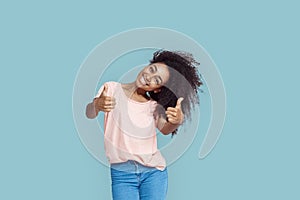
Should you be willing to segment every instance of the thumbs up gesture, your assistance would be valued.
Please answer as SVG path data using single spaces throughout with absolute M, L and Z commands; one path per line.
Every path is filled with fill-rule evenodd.
M 94 104 L 97 114 L 100 111 L 106 112 L 110 112 L 115 106 L 116 105 L 115 98 L 111 96 L 108 96 L 107 90 L 108 91 L 107 85 L 104 85 L 104 88 L 99 98 L 97 98 L 94 100 Z
M 177 101 L 175 108 L 171 107 L 168 107 L 165 113 L 166 113 L 167 118 L 170 123 L 177 125 L 182 124 L 184 119 L 184 115 L 181 108 L 181 102 L 185 99 L 182 97 L 180 97 Z

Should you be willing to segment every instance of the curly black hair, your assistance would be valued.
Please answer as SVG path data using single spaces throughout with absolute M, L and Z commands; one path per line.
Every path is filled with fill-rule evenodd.
M 169 107 L 175 107 L 177 102 L 178 98 L 183 97 L 184 99 L 182 102 L 181 107 L 186 119 L 190 119 L 191 115 L 191 109 L 194 108 L 195 104 L 199 104 L 199 98 L 198 94 L 199 88 L 203 83 L 201 80 L 201 76 L 198 71 L 196 65 L 200 64 L 194 59 L 192 54 L 185 52 L 181 51 L 177 51 L 157 50 L 153 55 L 152 61 L 151 59 L 149 64 L 158 63 L 163 63 L 169 67 L 170 77 L 166 84 L 161 87 L 161 91 L 157 93 L 152 92 L 154 91 L 149 92 L 149 96 L 157 102 L 159 106 L 157 110 L 159 114 L 166 118 L 165 114 L 165 110 Z M 172 132 L 172 136 L 177 133 L 177 129 Z

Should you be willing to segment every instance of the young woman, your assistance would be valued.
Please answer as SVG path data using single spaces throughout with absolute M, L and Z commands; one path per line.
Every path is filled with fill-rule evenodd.
M 162 133 L 166 135 L 170 133 L 176 134 L 178 128 L 186 119 L 190 117 L 190 111 L 195 104 L 199 103 L 198 90 L 202 83 L 196 67 L 197 62 L 194 59 L 191 54 L 181 52 L 163 51 L 161 50 L 154 53 L 153 58 L 148 65 L 142 69 L 134 82 L 125 84 L 116 82 L 107 82 L 102 85 L 93 101 L 87 105 L 86 112 L 87 117 L 92 119 L 96 117 L 100 111 L 105 112 L 104 125 L 105 149 L 107 157 L 111 165 L 112 195 L 114 200 L 162 200 L 166 199 L 168 179 L 166 163 L 164 158 L 157 148 L 156 133 L 156 127 Z

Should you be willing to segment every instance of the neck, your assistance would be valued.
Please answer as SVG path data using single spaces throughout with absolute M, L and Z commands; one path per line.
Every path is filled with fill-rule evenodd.
M 142 89 L 137 87 L 135 83 L 136 82 L 132 82 L 132 83 L 125 84 L 126 87 L 128 91 L 129 92 L 133 95 L 135 94 L 145 96 L 143 97 L 147 97 L 146 92 L 146 91 Z

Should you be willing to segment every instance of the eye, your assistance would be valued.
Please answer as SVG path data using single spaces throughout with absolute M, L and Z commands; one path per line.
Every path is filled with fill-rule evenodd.
M 156 84 L 159 85 L 160 83 L 158 79 L 155 79 Z
M 154 71 L 153 67 L 150 67 L 149 70 L 151 73 L 154 73 Z

